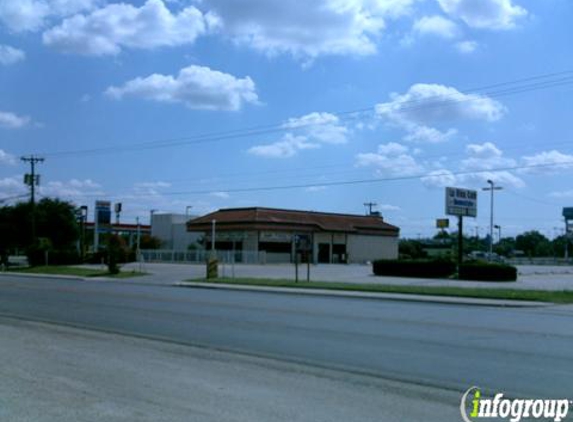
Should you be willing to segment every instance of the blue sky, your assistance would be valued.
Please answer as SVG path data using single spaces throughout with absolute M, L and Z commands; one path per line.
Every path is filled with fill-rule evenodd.
M 101 0 L 0 0 L 0 199 L 27 193 L 21 181 L 27 169 L 18 157 L 34 153 L 47 159 L 38 167 L 42 177 L 41 196 L 58 196 L 91 207 L 97 198 L 124 203 L 122 221 L 147 220 L 150 209 L 184 213 L 188 205 L 196 215 L 224 207 L 261 206 L 354 213 L 364 213 L 363 202 L 376 202 L 386 220 L 401 227 L 403 237 L 433 235 L 435 220 L 444 216 L 444 186 L 482 188 L 490 178 L 505 189 L 496 194 L 496 221 L 508 235 L 535 228 L 552 237 L 562 229 L 561 208 L 573 204 L 573 144 L 570 127 L 573 86 L 572 22 L 573 6 L 569 0 L 327 0 L 309 2 L 282 0 L 153 0 L 124 3 Z M 467 230 L 485 235 L 489 220 L 489 198 L 484 191 L 479 196 L 478 219 L 468 219 Z M 254 191 L 253 188 L 294 186 L 303 187 Z

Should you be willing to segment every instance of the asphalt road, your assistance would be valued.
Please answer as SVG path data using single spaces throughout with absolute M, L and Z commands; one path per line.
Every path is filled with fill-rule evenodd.
M 0 344 L 2 355 L 0 370 L 0 420 L 12 422 L 205 422 L 345 422 L 350 421 L 373 422 L 418 421 L 439 422 L 460 420 L 458 405 L 461 396 L 448 391 L 315 368 L 268 359 L 256 358 L 175 344 L 40 323 L 34 323 L 0 317 Z
M 449 305 L 289 295 L 141 285 L 114 282 L 61 280 L 0 276 L 0 316 L 17 317 L 28 320 L 46 321 L 186 344 L 267 357 L 319 367 L 449 389 L 462 392 L 474 384 L 488 390 L 523 396 L 570 397 L 573 393 L 573 308 L 566 306 L 559 306 L 519 309 Z

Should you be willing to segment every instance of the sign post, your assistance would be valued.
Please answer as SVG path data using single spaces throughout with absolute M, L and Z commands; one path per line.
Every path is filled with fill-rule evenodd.
M 458 252 L 457 256 L 458 270 L 463 261 L 463 216 L 476 218 L 477 214 L 477 192 L 478 191 L 451 187 L 447 187 L 445 193 L 445 213 L 448 215 L 453 215 L 458 217 Z

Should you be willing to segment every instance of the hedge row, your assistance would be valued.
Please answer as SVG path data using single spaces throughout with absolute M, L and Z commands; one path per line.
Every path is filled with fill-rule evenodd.
M 517 268 L 512 266 L 500 264 L 478 263 L 468 263 L 460 265 L 458 279 L 480 281 L 515 281 L 517 278 Z
M 455 263 L 449 260 L 378 260 L 373 262 L 373 273 L 378 276 L 392 276 L 407 277 L 430 278 L 448 278 L 452 276 L 456 273 L 456 267 Z M 517 278 L 517 269 L 512 266 L 499 264 L 470 262 L 462 264 L 459 269 L 458 278 L 462 280 L 485 281 L 515 281 Z
M 409 277 L 432 278 L 446 278 L 455 273 L 456 266 L 452 261 L 446 260 L 378 260 L 373 262 L 373 273 L 377 275 Z

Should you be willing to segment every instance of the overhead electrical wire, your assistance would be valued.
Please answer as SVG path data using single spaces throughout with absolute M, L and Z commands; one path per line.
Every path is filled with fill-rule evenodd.
M 288 131 L 293 131 L 322 124 L 314 122 L 294 125 L 283 122 L 257 126 L 248 128 L 202 134 L 182 137 L 97 148 L 72 150 L 40 153 L 43 156 L 53 158 L 114 153 L 172 147 L 225 141 L 226 140 L 257 136 Z M 573 70 L 565 71 L 540 75 L 489 85 L 460 92 L 470 98 L 448 100 L 441 96 L 414 99 L 402 102 L 397 110 L 399 112 L 450 106 L 461 103 L 486 98 L 494 98 L 573 84 Z M 376 105 L 357 109 L 330 113 L 344 120 L 357 119 L 363 114 L 376 114 Z M 494 88 L 506 87 L 502 89 L 494 89 Z M 482 93 L 485 90 L 491 90 Z
M 329 187 L 368 184 L 425 179 L 435 179 L 444 176 L 456 176 L 486 174 L 527 169 L 544 168 L 549 168 L 558 165 L 569 165 L 573 166 L 573 161 L 565 161 L 563 162 L 501 167 L 481 170 L 461 171 L 448 171 L 441 174 L 433 173 L 428 173 L 413 175 L 390 177 L 375 178 L 348 180 L 334 181 L 323 181 L 312 183 L 306 183 L 283 185 L 253 186 L 240 188 L 220 188 L 204 190 L 173 191 L 161 192 L 160 196 L 199 195 L 210 194 L 221 191 L 227 193 L 237 193 L 288 190 L 293 189 L 301 189 L 317 187 Z M 150 195 L 144 194 L 141 195 L 130 193 L 131 197 L 145 197 Z M 123 197 L 126 195 L 116 194 L 107 196 L 111 197 Z M 96 195 L 81 195 L 85 197 Z

